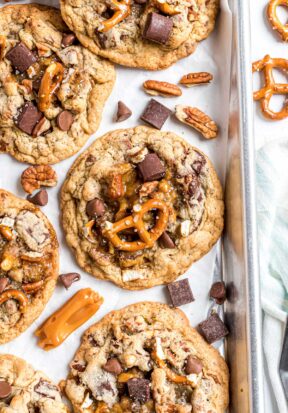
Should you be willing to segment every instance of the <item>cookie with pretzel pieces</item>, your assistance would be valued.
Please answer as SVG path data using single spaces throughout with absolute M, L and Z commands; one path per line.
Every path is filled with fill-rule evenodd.
M 113 131 L 96 140 L 75 162 L 69 172 L 62 189 L 61 204 L 63 223 L 67 241 L 74 253 L 81 267 L 98 278 L 112 281 L 120 287 L 128 289 L 142 289 L 171 282 L 186 271 L 193 262 L 199 259 L 210 250 L 220 236 L 223 228 L 223 202 L 221 186 L 211 162 L 204 154 L 173 133 L 169 132 L 161 132 L 151 128 L 140 126 L 135 128 Z
M 56 163 L 71 156 L 81 149 L 90 135 L 96 131 L 99 125 L 104 105 L 111 92 L 115 78 L 115 71 L 112 64 L 102 59 L 80 45 L 75 35 L 71 33 L 61 17 L 60 11 L 54 8 L 31 4 L 0 7 L 0 152 L 7 152 L 19 160 L 33 164 L 49 164 Z
M 126 66 L 144 68 L 150 70 L 158 70 L 170 66 L 178 60 L 193 53 L 199 42 L 207 37 L 213 29 L 219 6 L 219 0 L 186 0 L 100 0 L 96 2 L 92 0 L 80 0 L 76 2 L 72 0 L 60 0 L 62 16 L 69 28 L 74 31 L 81 43 L 95 53 L 116 63 Z
M 65 391 L 76 413 L 100 412 L 113 412 L 166 413 L 170 412 L 185 413 L 198 413 L 202 412 L 225 413 L 228 403 L 228 369 L 226 363 L 217 350 L 205 342 L 196 330 L 190 326 L 189 321 L 181 310 L 169 308 L 167 305 L 154 302 L 143 302 L 134 304 L 108 314 L 100 321 L 89 328 L 84 334 L 81 345 L 70 364 L 70 372 L 66 384 Z
M 58 243 L 54 229 L 46 217 L 36 206 L 29 202 L 21 199 L 4 190 L 0 190 L 0 344 L 10 341 L 27 329 L 40 315 L 53 292 L 58 274 Z

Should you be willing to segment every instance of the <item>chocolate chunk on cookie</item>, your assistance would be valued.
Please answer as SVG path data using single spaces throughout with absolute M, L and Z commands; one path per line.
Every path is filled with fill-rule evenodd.
M 97 198 L 95 198 L 87 203 L 86 207 L 86 211 L 87 215 L 91 218 L 100 217 L 104 215 L 105 211 L 105 207 L 104 203 L 101 199 Z
M 12 387 L 11 386 L 8 382 L 1 380 L 0 383 L 0 399 L 2 399 L 6 398 L 10 395 L 12 391 Z
M 162 179 L 165 175 L 165 168 L 164 166 L 159 158 L 156 153 L 150 153 L 148 154 L 147 154 L 142 162 L 138 163 L 137 167 L 144 182 L 152 181 Z
M 141 120 L 145 121 L 145 122 L 159 130 L 160 130 L 169 116 L 171 115 L 172 111 L 154 99 L 151 99 L 141 117 Z
M 74 117 L 70 111 L 66 110 L 65 110 L 61 112 L 60 112 L 57 117 L 56 119 L 57 125 L 61 131 L 69 131 L 74 120 Z
M 176 247 L 175 244 L 169 235 L 165 230 L 159 239 L 160 245 L 164 248 L 170 249 L 174 249 Z
M 218 315 L 219 314 L 214 313 L 210 317 L 199 324 L 199 329 L 201 333 L 209 344 L 210 344 L 223 338 L 227 335 L 229 334 L 229 332 L 227 328 L 223 322 Z
M 31 102 L 26 102 L 20 109 L 17 118 L 15 122 L 18 128 L 29 135 L 32 135 L 33 130 L 36 125 L 40 120 L 42 118 L 42 114 L 35 105 Z
M 167 288 L 173 305 L 175 307 L 177 307 L 191 302 L 194 301 L 194 297 L 187 278 L 182 280 L 181 280 L 168 284 Z
M 170 37 L 173 27 L 173 22 L 171 18 L 164 16 L 154 12 L 148 14 L 143 34 L 143 38 L 154 42 L 162 44 L 166 44 Z
M 76 39 L 77 39 L 74 33 L 66 33 L 68 34 L 64 34 L 62 38 L 61 45 L 64 47 L 66 47 L 70 46 L 75 43 Z
M 13 67 L 21 73 L 27 70 L 31 65 L 37 61 L 37 60 L 34 54 L 21 42 L 7 52 L 6 57 L 11 63 Z
M 185 372 L 187 375 L 192 374 L 200 374 L 203 368 L 203 365 L 201 361 L 195 357 L 191 355 L 189 355 L 186 360 L 185 371 Z
M 118 375 L 122 372 L 122 367 L 120 363 L 117 358 L 110 358 L 103 367 L 104 370 L 108 372 L 113 374 Z
M 128 390 L 129 395 L 132 400 L 138 401 L 142 403 L 144 403 L 149 400 L 150 396 L 150 384 L 149 380 L 140 378 L 133 378 L 128 380 L 127 384 Z

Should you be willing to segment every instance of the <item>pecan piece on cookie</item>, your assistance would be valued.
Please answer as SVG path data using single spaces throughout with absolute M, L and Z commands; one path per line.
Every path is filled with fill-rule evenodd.
M 218 132 L 218 128 L 216 124 L 210 117 L 200 110 L 196 108 L 191 107 L 182 105 L 177 105 L 175 114 L 178 120 L 192 127 L 198 131 L 202 134 L 204 138 L 209 139 L 216 138 Z
M 187 87 L 191 87 L 197 85 L 202 85 L 211 83 L 213 79 L 213 75 L 207 72 L 196 72 L 194 73 L 190 73 L 186 75 L 185 75 L 181 78 L 179 83 L 186 86 Z
M 50 165 L 39 165 L 35 166 L 28 167 L 22 174 L 21 179 L 21 184 L 25 192 L 31 194 L 35 190 L 40 188 L 41 186 L 50 187 L 56 186 L 58 180 L 55 172 Z
M 166 97 L 181 96 L 182 92 L 180 88 L 176 85 L 168 82 L 164 82 L 155 80 L 148 80 L 144 82 L 143 87 L 146 93 L 152 95 L 162 95 L 160 96 Z
M 171 16 L 181 13 L 181 11 L 178 6 L 173 6 L 169 4 L 164 0 L 155 0 L 155 4 L 156 8 L 164 14 Z

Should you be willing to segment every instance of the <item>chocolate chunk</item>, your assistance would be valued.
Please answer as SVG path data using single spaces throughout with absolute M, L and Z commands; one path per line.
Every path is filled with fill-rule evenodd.
M 174 249 L 175 247 L 175 245 L 173 241 L 170 237 L 166 231 L 165 230 L 159 239 L 159 241 L 160 243 L 163 248 Z
M 131 378 L 133 379 L 129 379 L 127 383 L 128 391 L 130 398 L 134 400 L 139 402 L 144 403 L 148 401 L 150 397 L 150 384 L 149 380 L 140 378 Z
M 83 364 L 79 363 L 76 363 L 72 365 L 72 368 L 77 371 L 80 372 L 84 372 L 86 368 L 87 367 Z
M 37 61 L 37 60 L 33 53 L 21 42 L 14 47 L 6 53 L 6 58 L 10 61 L 13 67 L 20 72 L 23 72 L 27 70 L 31 65 Z
M 224 282 L 215 282 L 212 286 L 209 293 L 210 297 L 215 299 L 216 303 L 220 305 L 223 304 L 226 299 L 226 287 Z
M 35 105 L 31 102 L 27 102 L 20 108 L 18 116 L 15 122 L 18 128 L 29 135 L 32 135 L 33 130 L 35 126 L 40 120 L 42 118 L 42 114 L 41 113 Z
M 86 211 L 87 215 L 91 218 L 99 217 L 103 216 L 105 212 L 105 208 L 104 203 L 101 199 L 97 198 L 95 198 L 87 203 L 86 207 Z
M 0 293 L 2 293 L 5 289 L 9 283 L 9 279 L 5 277 L 1 277 L 3 278 L 0 278 Z
M 61 43 L 62 47 L 67 47 L 71 45 L 75 42 L 76 38 L 75 34 L 73 33 L 67 33 L 69 34 L 64 34 L 62 38 L 62 42 Z
M 59 394 L 59 391 L 57 387 L 51 383 L 41 378 L 37 385 L 34 386 L 34 391 L 42 396 L 55 400 L 55 396 Z
M 154 153 L 148 153 L 145 157 L 143 161 L 137 164 L 138 169 L 144 182 L 158 180 L 162 179 L 165 175 L 165 168 L 158 156 Z
M 190 181 L 188 185 L 188 193 L 191 197 L 195 197 L 195 195 L 199 196 L 200 183 L 197 175 L 195 174 L 191 175 L 189 175 L 189 181 Z
M 202 362 L 198 359 L 197 358 L 192 356 L 193 355 L 189 355 L 186 360 L 185 371 L 185 372 L 187 375 L 192 374 L 200 374 L 203 368 Z
M 108 372 L 113 374 L 118 375 L 122 372 L 122 367 L 120 363 L 117 358 L 110 358 L 103 367 L 104 370 Z
M 182 280 L 181 280 L 171 283 L 167 286 L 173 306 L 175 307 L 183 305 L 191 302 L 194 301 L 194 297 L 187 278 Z
M 32 203 L 39 206 L 43 206 L 47 205 L 48 201 L 48 194 L 46 190 L 44 189 L 42 189 L 33 196 L 29 195 L 27 196 L 27 200 Z
M 40 87 L 42 78 L 40 77 L 35 79 L 32 82 L 32 86 L 35 91 L 38 92 Z
M 0 381 L 0 399 L 3 399 L 9 396 L 12 392 L 12 388 L 10 384 L 8 382 L 4 381 Z
M 124 121 L 129 118 L 132 114 L 132 111 L 121 101 L 119 101 L 116 115 L 116 122 L 120 122 Z
M 159 130 L 161 129 L 165 122 L 172 112 L 172 111 L 154 99 L 151 99 L 148 104 L 144 112 L 141 117 L 142 120 Z
M 65 274 L 61 274 L 59 277 L 65 288 L 68 290 L 73 283 L 79 281 L 81 278 L 80 274 L 76 273 L 69 273 Z
M 154 42 L 162 44 L 166 44 L 170 37 L 173 27 L 173 22 L 171 18 L 164 16 L 154 12 L 148 14 L 146 22 L 143 33 L 143 38 Z
M 229 334 L 229 332 L 225 325 L 222 321 L 218 315 L 219 314 L 214 313 L 210 317 L 199 324 L 199 329 L 201 333 L 209 344 L 219 340 Z
M 141 5 L 147 3 L 147 0 L 134 0 L 136 4 L 140 4 Z
M 69 131 L 70 128 L 74 120 L 74 117 L 70 111 L 66 110 L 64 110 L 57 115 L 56 122 L 60 130 L 65 131 Z

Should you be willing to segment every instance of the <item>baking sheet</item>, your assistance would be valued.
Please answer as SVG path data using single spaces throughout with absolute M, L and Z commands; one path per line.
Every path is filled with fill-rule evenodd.
M 151 300 L 170 304 L 164 285 L 137 292 L 123 290 L 111 283 L 98 280 L 80 269 L 67 246 L 60 222 L 59 199 L 61 187 L 67 172 L 78 154 L 54 166 L 59 178 L 57 187 L 48 189 L 49 199 L 48 205 L 42 209 L 56 229 L 60 246 L 60 273 L 77 272 L 81 273 L 81 281 L 74 284 L 67 292 L 61 284 L 57 286 L 53 295 L 40 317 L 21 336 L 9 343 L 0 347 L 1 353 L 10 353 L 24 358 L 49 375 L 56 382 L 66 377 L 68 365 L 79 345 L 82 333 L 92 324 L 100 319 L 110 311 L 138 301 Z M 146 79 L 165 80 L 177 84 L 181 76 L 189 72 L 206 71 L 213 73 L 214 80 L 210 85 L 184 89 L 181 97 L 168 99 L 157 97 L 156 99 L 172 109 L 177 104 L 184 104 L 198 107 L 213 118 L 220 127 L 219 135 L 216 140 L 206 141 L 190 128 L 180 123 L 171 116 L 161 130 L 171 130 L 206 153 L 212 161 L 223 184 L 225 179 L 228 130 L 231 48 L 231 14 L 226 0 L 221 0 L 221 12 L 217 21 L 216 28 L 210 37 L 199 45 L 195 53 L 189 57 L 178 62 L 173 66 L 160 72 L 151 72 L 120 67 L 116 67 L 117 73 L 117 81 L 110 97 L 106 104 L 100 128 L 88 141 L 80 153 L 98 137 L 111 130 L 132 127 L 142 123 L 139 118 L 150 98 L 140 87 Z M 88 287 L 97 290 L 104 298 L 104 303 L 96 315 L 75 332 L 59 348 L 45 352 L 37 346 L 37 341 L 34 332 L 41 323 L 80 289 Z M 206 317 L 211 302 L 208 298 L 208 292 L 211 285 L 216 252 L 216 246 L 206 256 L 192 266 L 180 279 L 188 276 L 195 299 L 193 303 L 180 307 L 189 318 L 194 327 Z M 20 175 L 27 166 L 18 162 L 7 155 L 0 154 L 0 187 L 8 190 L 20 197 L 26 196 L 20 185 Z M 113 120 L 118 100 L 124 101 L 133 111 L 132 117 L 123 123 L 116 124 Z M 37 1 L 39 3 L 57 6 L 58 1 Z M 8 4 L 0 0 L 0 7 Z

